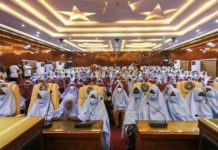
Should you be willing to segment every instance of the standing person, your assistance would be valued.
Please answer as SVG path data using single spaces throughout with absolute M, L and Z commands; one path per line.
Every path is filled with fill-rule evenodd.
M 29 79 L 31 77 L 31 73 L 32 67 L 27 63 L 29 62 L 25 62 L 24 66 L 23 67 L 24 71 L 24 75 L 25 79 Z
M 0 80 L 1 80 L 5 81 L 7 77 L 7 74 L 4 68 L 5 67 L 0 67 Z
M 11 72 L 10 77 L 10 81 L 14 81 L 14 82 L 18 83 L 18 74 L 20 70 L 20 68 L 16 65 L 14 64 L 10 66 L 10 74 Z

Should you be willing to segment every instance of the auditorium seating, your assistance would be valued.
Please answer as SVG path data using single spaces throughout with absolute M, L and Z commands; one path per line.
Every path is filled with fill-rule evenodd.
M 57 84 L 51 83 L 47 83 L 48 87 L 47 90 L 50 94 L 52 102 L 54 109 L 57 109 L 59 106 L 60 93 L 59 93 Z M 31 100 L 29 105 L 28 112 L 29 112 L 37 99 L 38 92 L 42 84 L 43 83 L 40 83 L 38 84 L 33 87 L 32 95 L 31 96 Z
M 218 90 L 218 82 L 214 82 L 210 85 L 215 89 Z
M 177 89 L 181 92 L 184 97 L 194 88 L 196 87 L 197 88 L 202 88 L 203 86 L 203 84 L 199 82 L 195 81 L 180 81 L 182 82 L 177 82 L 176 85 Z
M 19 115 L 20 113 L 20 90 L 18 85 L 14 83 L 8 83 L 7 85 L 8 87 L 12 92 L 15 98 L 16 104 L 16 114 L 14 115 Z

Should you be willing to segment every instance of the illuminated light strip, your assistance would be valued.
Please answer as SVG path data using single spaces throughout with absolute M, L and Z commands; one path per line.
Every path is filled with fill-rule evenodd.
M 151 45 L 156 45 L 156 43 L 131 43 L 127 45 L 138 46 L 151 46 L 149 45 L 153 46 Z
M 127 40 L 127 42 L 148 42 L 146 41 L 150 42 L 154 42 L 163 41 L 165 39 L 134 39 L 132 40 Z
M 104 42 L 104 40 L 95 40 L 83 39 L 79 39 L 77 40 L 71 40 L 69 41 L 76 42 L 94 42 L 95 43 L 100 42 Z
M 67 40 L 64 40 L 63 42 L 68 44 L 74 47 L 83 51 L 85 50 L 83 49 L 80 47 L 79 47 L 71 42 Z
M 116 31 L 125 32 L 123 31 L 129 32 L 142 31 L 140 30 L 147 31 L 162 31 L 166 30 L 171 31 L 175 31 L 177 30 L 194 18 L 202 13 L 206 10 L 216 2 L 216 0 L 211 0 L 195 12 L 190 16 L 177 25 L 176 26 L 168 27 L 131 27 L 123 28 L 118 27 L 100 28 L 82 28 L 84 29 L 78 28 L 64 28 L 58 27 L 52 23 L 50 22 L 45 22 L 47 23 L 53 27 L 56 31 L 61 32 L 109 32 Z M 44 18 L 39 16 L 44 16 L 38 12 L 29 5 L 21 1 L 15 0 L 18 5 L 19 3 L 22 7 L 22 8 L 31 13 L 40 19 Z M 45 21 L 45 19 L 42 20 Z M 30 10 L 32 9 L 33 11 Z M 40 15 L 37 15 L 38 14 Z
M 101 48 L 110 47 L 108 45 L 96 46 L 87 46 L 89 45 L 78 44 L 79 47 L 86 47 L 84 48 L 90 47 L 97 48 Z
M 200 38 L 214 33 L 218 32 L 218 29 L 215 29 L 206 33 L 193 38 L 180 43 L 176 45 L 174 45 L 170 47 L 166 48 L 166 50 L 172 49 L 179 46 L 192 41 Z
M 38 2 L 43 6 L 49 10 L 50 12 L 51 13 L 63 23 L 63 24 L 68 25 L 85 25 L 96 24 L 109 25 L 105 23 L 100 23 L 95 21 L 83 22 L 71 22 L 67 20 L 63 17 L 54 9 L 44 0 L 39 0 Z M 174 19 L 179 15 L 192 4 L 195 0 L 189 0 L 179 9 L 180 10 L 176 12 L 172 18 L 166 20 L 152 21 L 138 21 L 134 20 L 130 21 L 120 21 L 114 22 L 118 24 L 128 23 L 132 24 L 135 23 L 150 24 L 157 23 L 164 24 L 168 24 L 174 20 L 172 19 Z
M 39 4 L 43 4 L 43 6 L 44 6 L 56 17 L 65 25 L 68 25 L 70 21 L 65 20 L 65 18 L 57 12 L 58 11 L 53 10 L 53 8 L 47 4 L 44 0 L 39 0 L 37 1 L 41 3 Z
M 198 23 L 193 24 L 182 31 L 176 32 L 165 32 L 149 33 L 100 33 L 96 34 L 91 33 L 87 34 L 70 34 L 67 36 L 78 37 L 113 37 L 117 36 L 122 37 L 130 37 L 147 36 L 177 36 L 175 35 L 179 36 L 183 35 L 188 32 L 202 24 L 212 19 L 217 16 L 218 12 L 214 12 L 216 13 L 211 14 L 197 22 Z
M 48 20 L 47 18 L 32 7 L 31 7 L 27 4 L 19 0 L 13 0 L 12 2 L 16 3 L 17 4 L 23 8 L 25 10 L 33 15 L 35 15 L 35 16 L 43 21 L 52 27 L 57 30 L 57 26 Z
M 180 32 L 174 32 L 176 33 L 173 32 L 169 33 L 150 33 L 149 35 L 149 33 L 144 36 L 161 35 L 159 34 L 166 35 L 172 35 L 173 34 L 178 35 L 182 35 L 182 33 Z M 64 34 L 52 33 L 53 34 L 50 36 L 57 37 L 66 36 L 66 34 Z M 79 34 L 72 34 L 72 36 L 79 36 Z M 13 10 L 9 9 L 9 10 L 13 12 Z M 137 37 L 139 35 L 141 35 L 137 33 Z M 86 34 L 81 34 L 81 36 L 84 35 Z M 93 34 L 89 34 L 92 36 L 93 36 Z M 130 36 L 135 36 L 133 34 Z M 46 29 L 45 32 L 48 32 Z M 29 22 L 30 24 L 33 22 Z M 48 34 L 52 34 L 50 33 L 48 33 Z M 24 18 L 26 17 L 21 17 Z M 136 35 L 135 32 L 134 34 Z M 89 36 L 84 36 L 87 37 Z M 1 4 L 0 6 L 2 6 Z M 30 20 L 29 18 L 28 20 Z
M 172 32 L 166 33 L 168 32 L 162 33 L 134 33 L 128 34 L 122 33 L 118 33 L 108 34 L 106 33 L 102 35 L 102 34 L 74 34 L 68 35 L 64 34 L 52 33 L 52 35 L 50 36 L 57 37 L 62 37 L 69 36 L 78 37 L 78 36 L 85 37 L 89 37 L 87 36 L 94 37 L 92 36 L 98 37 L 108 36 L 113 37 L 116 35 L 119 36 L 132 36 L 130 37 L 137 36 L 158 36 L 162 35 L 167 36 L 179 35 L 183 35 L 185 33 L 181 31 L 179 32 Z M 13 14 L 15 13 L 15 16 L 20 16 L 20 15 L 14 12 L 14 11 L 10 9 L 7 9 L 5 10 L 9 11 Z M 36 25 L 36 27 L 39 25 L 34 22 L 29 22 L 30 24 L 33 23 L 33 26 Z M 6 6 L 4 5 L 0 3 L 0 8 Z M 43 28 L 47 34 L 48 32 L 49 36 L 51 33 L 50 33 L 46 30 Z M 21 18 L 25 20 L 27 18 L 21 16 Z M 216 13 L 215 13 L 211 15 L 213 17 L 212 15 L 215 15 L 216 17 Z M 206 18 L 208 18 L 208 16 L 202 19 L 203 20 Z M 190 28 L 194 27 L 193 26 L 193 25 L 189 27 Z M 196 24 L 194 25 L 199 25 L 200 23 Z M 27 19 L 28 20 L 32 21 L 30 19 Z M 7 6 L 6 8 L 8 8 Z M 203 21 L 201 22 L 203 23 Z
M 23 16 L 23 15 L 20 14 L 15 11 L 9 7 L 1 3 L 0 4 L 0 9 L 7 12 L 8 13 L 28 23 L 33 26 L 38 28 L 40 30 L 50 35 L 51 36 L 63 36 L 63 34 L 55 33 L 47 29 L 40 25 L 28 18 Z
M 101 43 L 82 43 L 83 45 L 92 46 L 102 46 L 106 44 Z
M 35 37 L 31 35 L 20 31 L 15 29 L 2 24 L 0 24 L 1 29 L 2 28 L 16 33 L 22 35 L 33 39 L 43 43 L 46 44 L 48 44 L 48 46 L 53 46 L 57 48 L 63 49 L 67 51 L 71 51 L 68 49 L 64 48 L 52 43 L 39 38 Z
M 127 44 L 126 46 L 125 44 L 125 47 L 130 48 L 142 48 L 153 47 L 155 45 L 149 46 L 147 46 L 143 45 L 145 46 L 141 45 L 131 45 Z

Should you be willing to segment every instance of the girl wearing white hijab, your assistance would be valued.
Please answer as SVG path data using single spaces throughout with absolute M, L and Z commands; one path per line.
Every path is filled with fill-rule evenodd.
M 30 111 L 28 112 L 27 116 L 46 116 L 50 113 L 49 112 L 53 111 L 53 106 L 51 102 L 50 96 L 48 92 L 44 90 L 40 91 L 38 93 L 37 99 Z
M 52 118 L 52 120 L 69 119 L 72 120 L 78 120 L 76 116 L 78 115 L 78 108 L 77 101 L 74 95 L 70 94 L 67 94 L 63 99 L 61 103 L 60 104 L 60 108 L 56 110 L 51 112 L 50 115 Z
M 199 88 L 194 88 L 185 98 L 185 100 L 189 108 L 194 119 L 197 120 L 198 117 L 209 118 L 213 118 L 213 116 L 212 112 L 206 102 L 206 99 L 205 99 L 203 90 Z
M 127 95 L 124 89 L 122 84 L 120 83 L 119 82 L 116 86 L 112 96 L 112 103 L 114 108 L 113 109 L 113 115 L 116 127 L 119 127 L 119 113 L 123 114 L 122 115 L 122 120 L 121 120 L 122 122 L 125 114 L 126 109 L 128 105 L 127 101 L 128 99 Z
M 209 107 L 211 108 L 213 115 L 214 118 L 218 118 L 218 92 L 210 86 L 207 86 L 203 88 L 203 89 L 205 93 L 205 95 L 206 101 Z
M 190 111 L 181 93 L 178 89 L 174 88 L 171 88 L 169 91 L 165 100 L 166 100 L 166 102 L 169 114 L 171 120 L 176 121 L 192 121 L 194 120 L 193 116 L 192 116 Z
M 134 149 L 135 145 L 136 132 L 137 130 L 136 124 L 136 120 L 139 120 L 139 109 L 141 101 L 144 97 L 144 93 L 142 93 L 142 91 L 140 87 L 136 86 L 137 87 L 133 87 L 133 89 L 130 95 L 129 100 L 129 104 L 126 111 L 124 119 L 122 134 L 122 136 L 123 138 L 125 134 L 126 135 L 129 137 L 129 149 Z
M 167 98 L 169 90 L 174 88 L 175 87 L 171 84 L 170 84 L 166 85 L 166 86 L 162 92 L 163 95 L 165 99 Z
M 144 98 L 141 103 L 139 109 L 139 119 L 142 120 L 169 120 L 169 116 L 165 101 L 163 96 L 159 88 L 155 85 L 153 86 L 152 86 L 148 93 Z M 162 115 L 163 113 L 164 115 L 164 116 Z
M 11 90 L 7 87 L 1 87 L 0 90 L 0 117 L 7 117 L 15 115 L 16 109 L 16 102 L 13 94 Z
M 110 126 L 109 119 L 106 108 L 104 102 L 100 96 L 97 90 L 92 90 L 89 95 L 82 107 L 80 108 L 78 118 L 83 121 L 92 120 L 102 120 L 103 122 L 103 128 L 102 141 L 102 145 L 104 150 L 109 150 L 110 146 Z

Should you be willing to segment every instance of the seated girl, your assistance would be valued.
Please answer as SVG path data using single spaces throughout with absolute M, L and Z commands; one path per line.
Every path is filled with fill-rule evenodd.
M 78 97 L 78 92 L 79 94 L 78 89 L 74 83 L 72 83 L 68 85 L 65 91 L 61 94 L 60 99 L 60 100 L 64 100 L 62 99 L 68 94 L 72 94 L 74 96 L 75 100 L 76 104 L 77 103 Z
M 54 111 L 50 112 L 49 117 L 50 119 L 55 120 L 72 120 L 77 121 L 77 120 L 79 121 L 78 117 L 77 119 L 78 111 L 78 105 L 77 105 L 75 96 L 71 94 L 67 94 L 63 99 L 63 100 L 60 105 L 60 108 Z
M 185 97 L 185 101 L 186 101 L 189 108 L 194 119 L 197 120 L 198 117 L 209 118 L 213 118 L 213 115 L 211 110 L 207 104 L 205 99 L 203 90 L 199 88 L 195 88 Z
M 169 120 L 169 115 L 164 98 L 164 97 L 159 88 L 155 85 L 153 86 L 152 86 L 148 93 L 144 98 L 141 103 L 139 109 L 139 119 L 142 120 Z M 163 113 L 164 115 L 164 116 L 162 115 Z
M 195 119 L 192 116 L 190 111 L 182 95 L 179 90 L 175 88 L 171 88 L 166 96 L 166 102 L 169 114 L 171 120 L 176 121 L 192 121 Z
M 16 103 L 15 98 L 12 92 L 9 88 L 5 86 L 6 87 L 1 87 L 0 90 L 0 117 L 7 117 L 15 115 L 16 109 Z
M 122 116 L 121 121 L 122 122 L 123 122 L 123 120 L 125 113 L 126 109 L 128 105 L 127 101 L 128 99 L 127 95 L 124 89 L 122 84 L 120 83 L 119 82 L 116 86 L 112 96 L 113 111 L 113 115 L 116 127 L 117 127 L 121 126 L 122 124 L 120 126 L 119 122 L 119 114 L 121 113 Z
M 38 93 L 36 102 L 35 102 L 30 110 L 27 115 L 28 116 L 48 116 L 49 112 L 53 111 L 53 106 L 51 102 L 51 99 L 49 93 L 45 90 L 40 90 Z
M 78 118 L 83 121 L 96 120 L 102 120 L 103 122 L 103 128 L 102 141 L 102 145 L 104 150 L 109 150 L 110 146 L 110 126 L 109 119 L 105 105 L 103 100 L 100 96 L 98 92 L 99 91 L 94 90 L 90 92 L 88 97 L 82 107 L 80 108 Z

